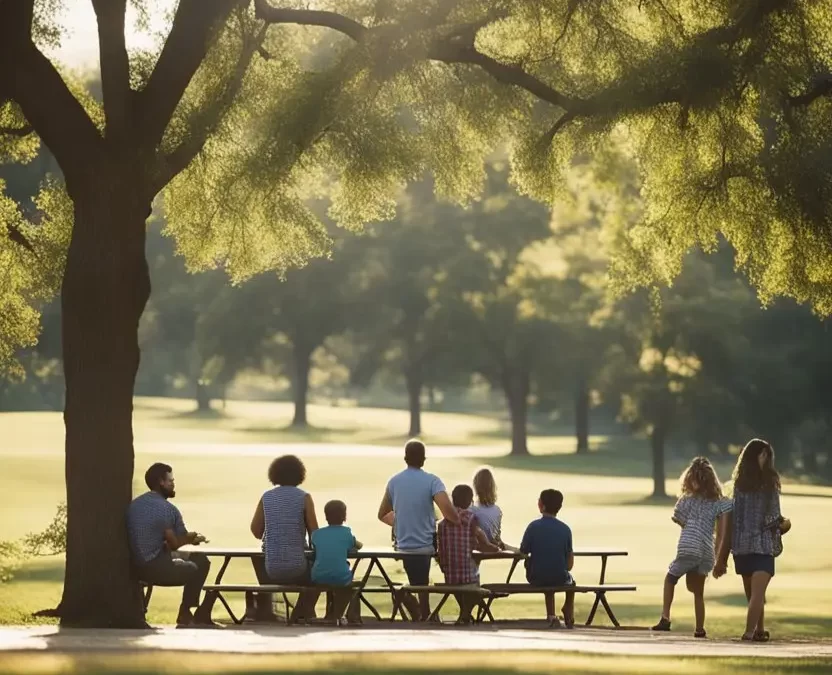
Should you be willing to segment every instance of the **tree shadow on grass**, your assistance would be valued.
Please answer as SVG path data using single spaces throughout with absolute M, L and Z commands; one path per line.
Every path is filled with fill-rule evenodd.
M 62 558 L 55 556 L 37 558 L 28 562 L 17 569 L 12 579 L 12 583 L 19 583 L 62 582 L 64 577 L 64 562 Z
M 308 425 L 304 427 L 297 427 L 289 424 L 280 426 L 261 425 L 241 427 L 235 430 L 245 434 L 270 435 L 277 441 L 310 442 L 337 442 L 332 436 L 338 434 L 346 434 L 351 435 L 357 432 L 355 427 L 329 427 Z

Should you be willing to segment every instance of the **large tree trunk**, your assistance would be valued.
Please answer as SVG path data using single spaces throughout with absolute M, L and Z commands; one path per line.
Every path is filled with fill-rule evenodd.
M 530 379 L 528 373 L 517 371 L 506 374 L 503 379 L 503 387 L 509 408 L 511 425 L 511 456 L 525 456 L 529 454 L 527 440 L 528 395 L 530 388 Z
M 202 380 L 198 380 L 196 384 L 196 399 L 198 412 L 207 412 L 211 410 L 211 398 L 209 386 L 205 384 Z
M 314 350 L 302 345 L 293 345 L 293 380 L 294 414 L 292 422 L 292 427 L 303 428 L 308 427 L 307 410 L 309 372 L 311 368 L 311 355 Z
M 667 497 L 665 486 L 666 481 L 665 460 L 665 449 L 666 431 L 663 423 L 659 423 L 654 426 L 650 436 L 652 456 L 653 497 Z
M 576 452 L 579 454 L 584 454 L 589 452 L 589 424 L 590 394 L 585 380 L 581 379 L 577 388 L 575 402 L 575 427 L 577 443 Z
M 151 290 L 145 255 L 145 224 L 150 202 L 139 199 L 140 186 L 122 177 L 107 181 L 104 177 L 73 196 L 75 222 L 62 289 L 63 362 L 66 385 L 65 419 L 66 433 L 65 461 L 68 524 L 65 580 L 60 612 L 63 625 L 106 627 L 140 627 L 145 625 L 139 584 L 132 578 L 124 513 L 131 499 L 134 464 L 132 424 L 133 387 L 139 362 L 138 324 Z
M 422 433 L 421 424 L 421 401 L 422 383 L 421 374 L 418 370 L 418 367 L 406 369 L 405 376 L 408 395 L 410 418 L 410 424 L 408 434 L 411 437 L 417 437 Z

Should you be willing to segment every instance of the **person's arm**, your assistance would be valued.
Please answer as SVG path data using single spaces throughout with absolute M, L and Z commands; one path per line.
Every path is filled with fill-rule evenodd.
M 394 515 L 392 501 L 389 492 L 389 488 L 385 490 L 378 512 L 378 519 L 382 522 L 392 527 L 394 518 Z
M 168 549 L 171 551 L 177 550 L 185 545 L 199 543 L 200 535 L 196 532 L 186 532 L 183 534 L 178 534 L 171 528 L 169 528 L 164 531 L 164 539 Z
M 530 551 L 532 537 L 531 532 L 531 526 L 528 526 L 525 531 L 521 541 L 520 547 L 519 549 L 521 553 L 528 554 Z
M 318 529 L 318 524 L 313 500 L 310 494 L 305 494 L 304 507 L 304 518 L 307 531 L 310 536 Z
M 433 501 L 439 509 L 444 519 L 445 519 L 454 524 L 459 524 L 460 520 L 459 515 L 456 509 L 453 505 L 447 493 L 443 490 L 434 494 Z
M 717 522 L 717 550 L 716 561 L 713 573 L 714 578 L 718 579 L 727 572 L 727 563 L 731 547 L 733 527 L 733 519 L 732 512 L 729 510 L 721 514 Z
M 682 497 L 676 503 L 673 514 L 671 518 L 672 521 L 682 527 L 684 527 L 687 520 L 687 506 L 688 502 L 686 497 Z
M 251 522 L 250 529 L 254 537 L 258 539 L 262 539 L 265 532 L 265 520 L 262 496 L 257 505 Z
M 170 526 L 165 529 L 164 534 L 165 544 L 170 551 L 175 551 L 185 545 L 202 543 L 206 539 L 196 532 L 192 532 L 188 531 L 185 525 L 180 512 L 175 506 L 169 505 L 172 512 L 172 523 L 168 523 Z
M 474 535 L 478 550 L 482 552 L 498 552 L 501 550 L 499 546 L 489 541 L 487 536 L 480 526 L 474 526 Z
M 567 571 L 572 571 L 574 564 L 574 551 L 572 541 L 572 534 L 570 529 L 568 536 L 567 547 Z
M 502 512 L 497 506 L 498 516 L 494 523 L 493 540 L 499 547 L 502 550 L 507 549 L 506 545 L 503 541 L 501 535 L 501 528 Z

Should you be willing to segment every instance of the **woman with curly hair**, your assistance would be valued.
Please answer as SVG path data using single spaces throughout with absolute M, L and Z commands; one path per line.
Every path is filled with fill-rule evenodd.
M 705 612 L 704 597 L 704 584 L 715 563 L 714 528 L 718 526 L 719 536 L 723 538 L 727 518 L 732 506 L 731 500 L 723 497 L 721 486 L 713 466 L 707 458 L 697 456 L 680 477 L 680 495 L 671 519 L 682 528 L 679 539 L 676 557 L 670 565 L 664 583 L 662 618 L 652 630 L 659 631 L 671 631 L 670 613 L 676 585 L 681 577 L 685 576 L 688 590 L 693 594 L 696 623 L 694 637 L 699 638 L 707 637 L 704 627 Z
M 319 528 L 311 495 L 300 488 L 306 477 L 306 470 L 302 461 L 294 455 L 285 455 L 275 459 L 268 469 L 268 479 L 275 486 L 264 492 L 257 505 L 251 524 L 251 533 L 262 541 L 265 563 L 258 573 L 261 583 L 288 584 L 311 584 L 310 565 L 306 552 L 309 547 L 309 537 Z M 310 592 L 302 594 L 299 600 L 301 614 L 306 618 L 312 618 L 319 593 Z M 267 612 L 258 606 L 261 613 Z
M 743 640 L 765 642 L 769 640 L 769 634 L 765 629 L 764 607 L 767 588 L 775 572 L 775 559 L 782 551 L 781 534 L 785 534 L 791 527 L 790 521 L 784 518 L 780 511 L 780 477 L 774 466 L 774 452 L 772 446 L 764 440 L 754 439 L 747 443 L 739 456 L 732 478 L 733 484 L 733 519 L 730 549 L 733 553 L 735 572 L 742 577 L 748 603 L 747 622 Z M 720 576 L 726 572 L 729 547 L 727 540 L 720 548 L 719 560 L 714 576 Z

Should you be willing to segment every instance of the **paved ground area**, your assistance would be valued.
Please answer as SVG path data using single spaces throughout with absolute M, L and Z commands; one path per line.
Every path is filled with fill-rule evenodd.
M 810 658 L 832 658 L 832 641 L 810 642 L 775 642 L 767 644 L 744 643 L 737 641 L 698 640 L 682 635 L 661 635 L 639 630 L 618 631 L 593 629 L 559 630 L 535 630 L 482 627 L 468 629 L 446 628 L 340 628 L 256 626 L 231 628 L 223 630 L 178 630 L 170 626 L 147 631 L 67 629 L 46 626 L 33 628 L 15 627 L 0 628 L 0 652 L 41 651 L 62 652 L 150 652 L 156 650 L 251 654 L 304 653 L 417 652 L 450 651 L 564 651 L 591 654 L 651 656 Z

